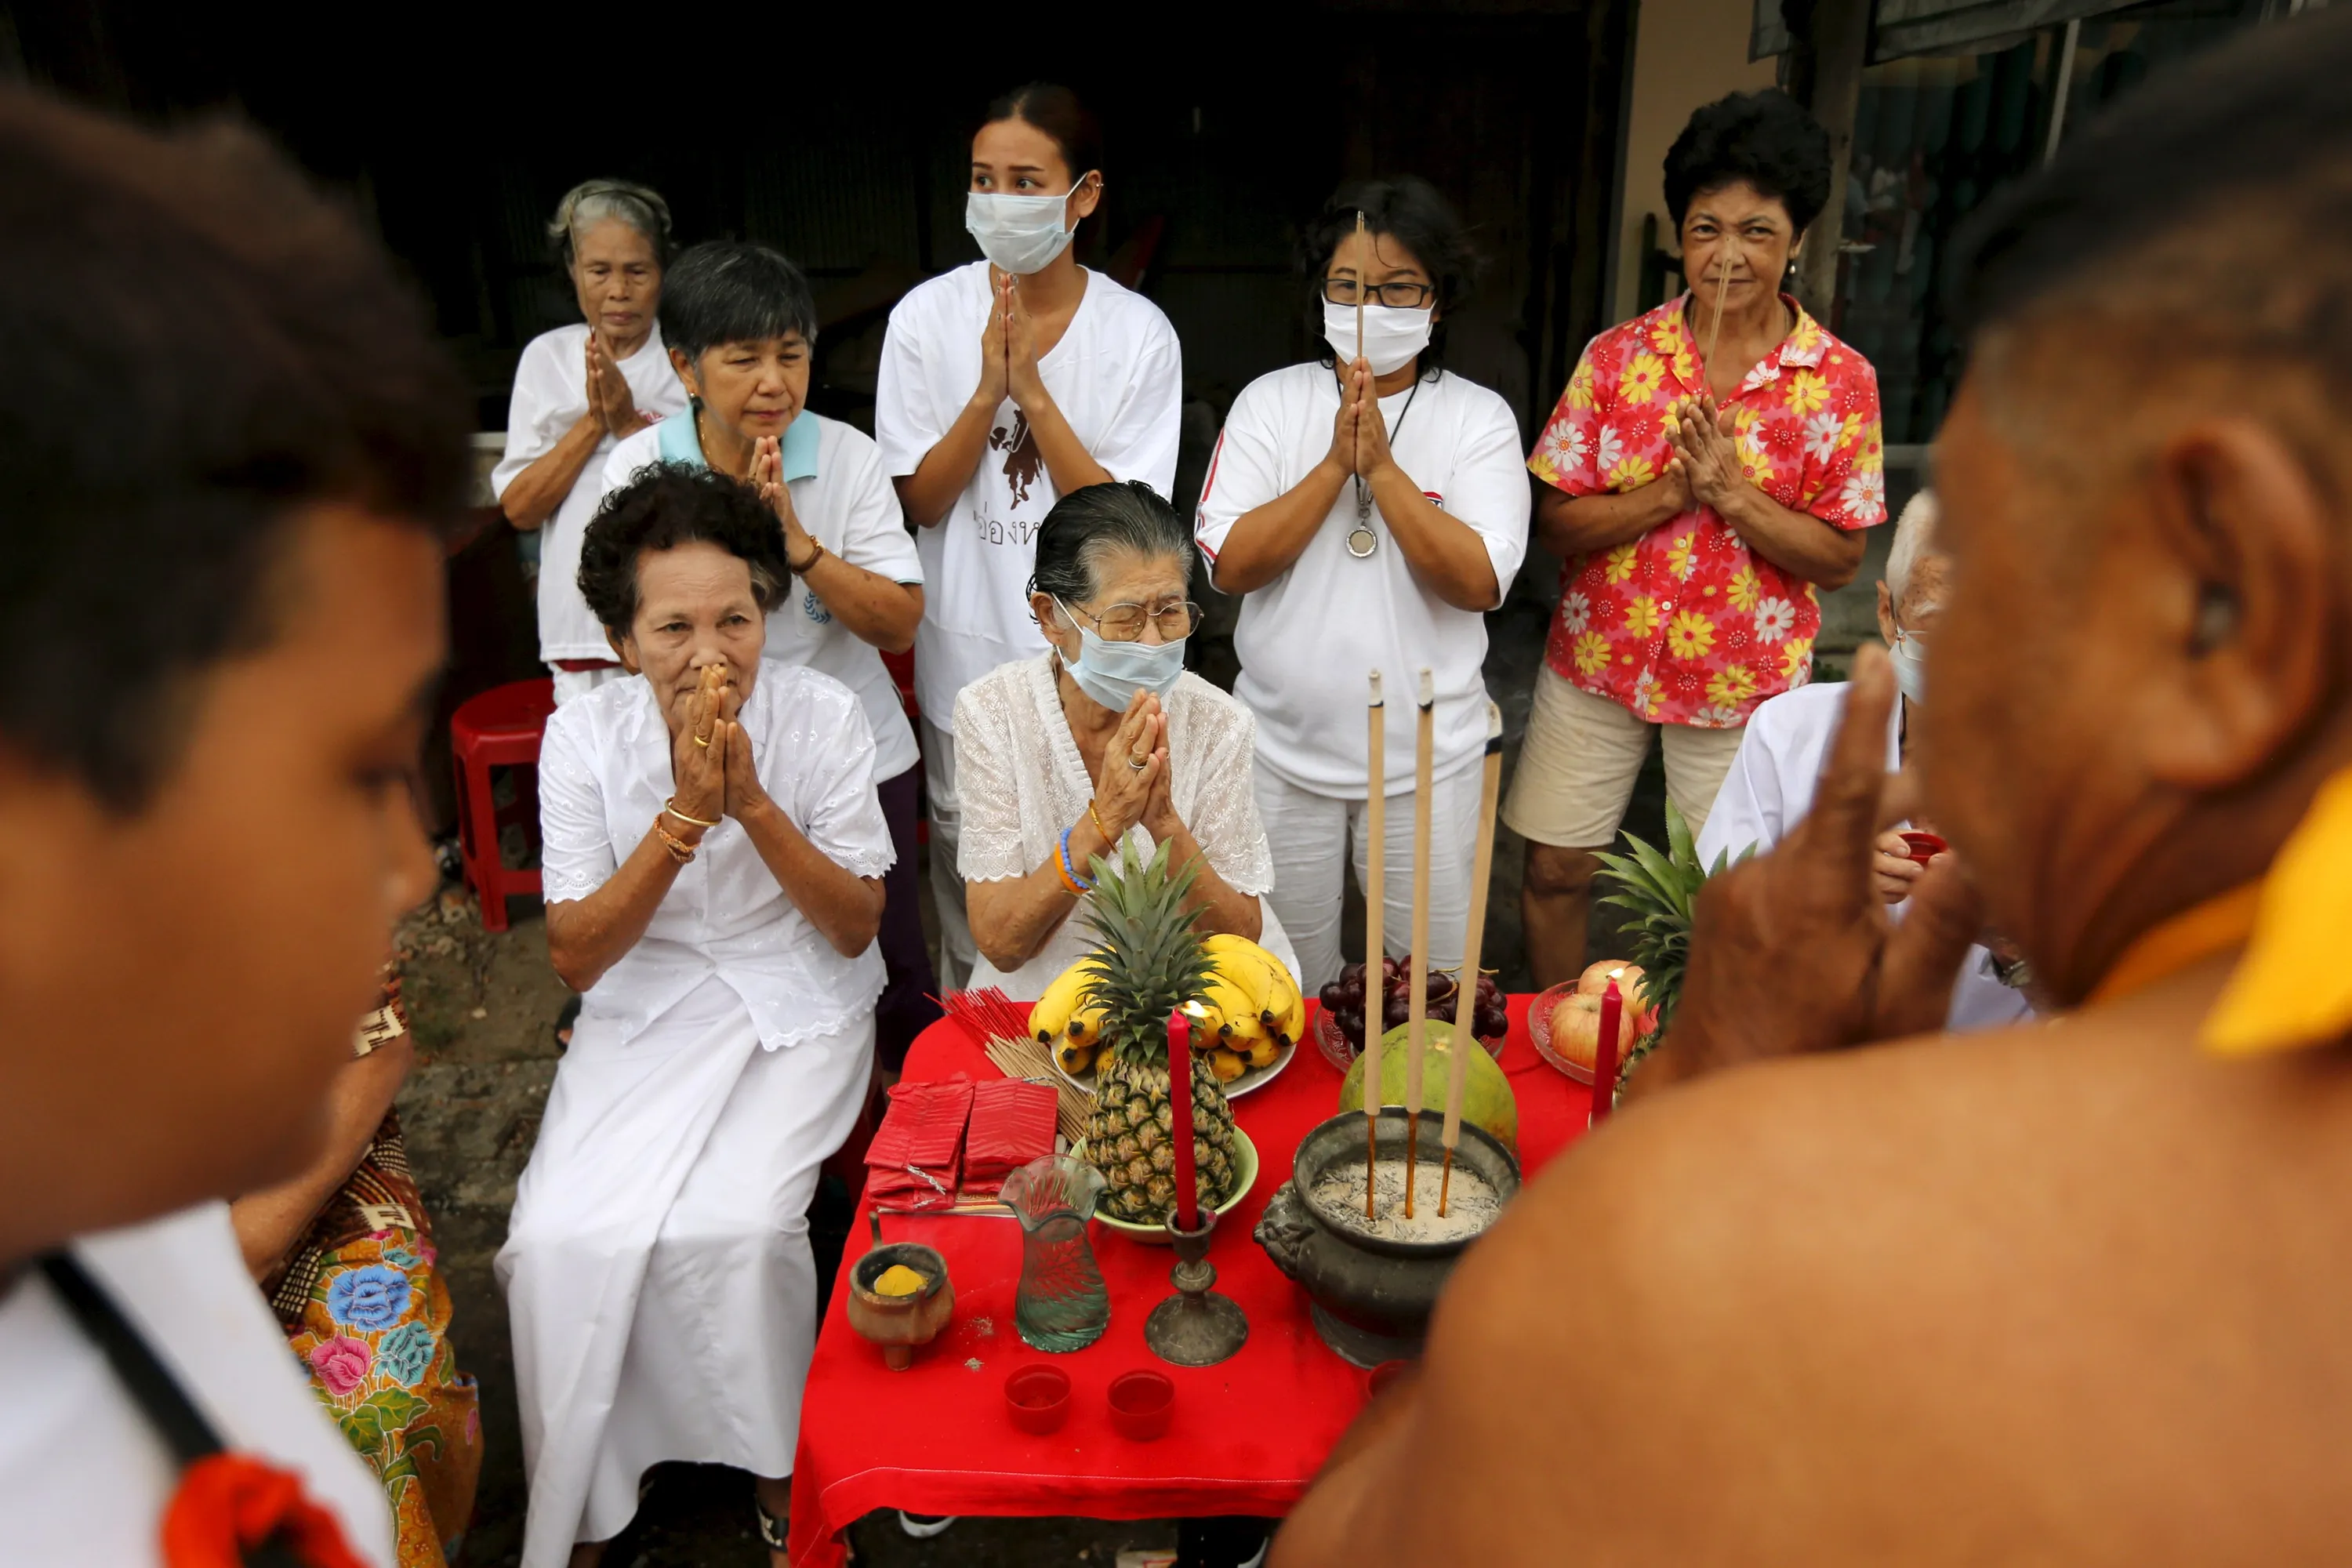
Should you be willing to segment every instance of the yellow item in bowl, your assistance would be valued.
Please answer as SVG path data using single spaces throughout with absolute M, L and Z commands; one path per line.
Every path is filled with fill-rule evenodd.
M 873 1289 L 876 1294 L 887 1297 L 903 1297 L 914 1295 L 923 1289 L 928 1283 L 927 1277 L 903 1264 L 891 1266 L 874 1281 Z

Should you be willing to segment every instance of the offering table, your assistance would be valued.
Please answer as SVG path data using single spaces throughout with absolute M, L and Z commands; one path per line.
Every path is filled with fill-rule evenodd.
M 849 1327 L 845 1294 L 850 1271 L 873 1242 L 863 1203 L 819 1334 L 804 1398 L 793 1480 L 790 1556 L 796 1568 L 833 1568 L 845 1558 L 840 1533 L 861 1516 L 881 1508 L 945 1515 L 1077 1516 L 1116 1520 L 1248 1514 L 1279 1517 L 1298 1500 L 1339 1436 L 1367 1404 L 1366 1374 L 1328 1351 L 1313 1330 L 1307 1296 L 1276 1269 L 1250 1235 L 1270 1197 L 1288 1177 L 1300 1139 L 1337 1111 L 1342 1079 L 1316 1047 L 1312 997 L 1307 1036 L 1279 1076 L 1234 1104 L 1262 1160 L 1255 1185 L 1219 1226 L 1209 1257 L 1223 1291 L 1248 1314 L 1249 1336 L 1241 1352 L 1218 1365 L 1195 1370 L 1160 1363 L 1143 1344 L 1144 1319 L 1169 1294 L 1173 1252 L 1091 1226 L 1093 1247 L 1112 1301 L 1108 1331 L 1085 1352 L 1050 1356 L 1021 1342 L 1013 1318 L 1023 1238 L 1012 1218 L 885 1214 L 884 1240 L 926 1244 L 944 1257 L 956 1297 L 954 1320 L 904 1373 L 887 1370 L 881 1353 Z M 1521 1168 L 1530 1177 L 1583 1130 L 1591 1093 L 1538 1058 L 1527 1036 L 1528 994 L 1509 998 L 1510 1033 L 1500 1059 L 1517 1101 Z M 1164 1372 L 1176 1384 L 1173 1417 L 1164 1438 L 1136 1443 L 1112 1432 L 1105 1391 L 1114 1377 L 1139 1368 Z M 1003 1384 L 1015 1370 L 1045 1362 L 1068 1373 L 1072 1385 L 1066 1424 L 1046 1436 L 1024 1434 L 1008 1420 Z M 958 1024 L 943 1019 L 915 1041 L 905 1068 L 908 1080 L 1003 1076 Z M 1425 1150 L 1433 1182 L 1437 1149 Z

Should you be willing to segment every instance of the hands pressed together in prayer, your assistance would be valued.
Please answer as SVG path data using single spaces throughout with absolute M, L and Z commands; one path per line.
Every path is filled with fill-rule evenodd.
M 587 337 L 584 353 L 587 396 L 592 415 L 600 420 L 607 433 L 616 440 L 623 439 L 656 422 L 636 409 L 631 389 L 616 361 L 598 332 L 592 331 Z
M 1900 922 L 1891 918 L 1880 877 L 1881 825 L 1910 817 L 1908 780 L 1884 773 L 1885 735 L 1895 693 L 1892 668 L 1874 646 L 1858 655 L 1841 726 L 1832 746 L 1811 813 L 1771 851 L 1709 879 L 1696 909 L 1688 977 L 1668 1036 L 1628 1086 L 1633 1094 L 1741 1062 L 1831 1049 L 1941 1029 L 1965 955 L 1982 928 L 1980 900 L 1958 859 L 1947 853 L 1906 879 L 1910 906 Z
M 1174 811 L 1169 794 L 1170 760 L 1167 741 L 1167 718 L 1156 695 L 1140 690 L 1132 697 L 1116 730 L 1105 745 L 1096 781 L 1094 810 L 1113 845 L 1139 822 L 1157 842 L 1163 842 L 1184 826 Z
M 991 308 L 982 342 L 982 377 L 978 396 L 992 409 L 1009 396 L 1017 406 L 1029 411 L 1045 394 L 1037 363 L 1037 323 L 1022 300 L 1016 279 L 1010 274 L 992 277 Z
M 1343 368 L 1342 400 L 1334 419 L 1332 445 L 1324 461 L 1343 477 L 1359 478 L 1369 483 L 1395 466 L 1386 420 L 1380 411 L 1375 379 L 1368 362 L 1360 357 Z
M 758 776 L 748 732 L 735 719 L 742 699 L 725 664 L 704 666 L 697 688 L 677 696 L 674 707 L 681 721 L 673 738 L 674 816 L 670 826 L 691 845 L 706 828 L 679 817 L 713 823 L 727 816 L 740 819 L 770 803 Z
M 775 514 L 783 531 L 786 565 L 798 574 L 812 563 L 816 542 L 799 521 L 781 469 L 781 437 L 762 437 L 756 440 L 749 478 L 761 501 Z
M 1673 454 L 1667 460 L 1664 482 L 1678 486 L 1685 506 L 1695 504 L 1707 506 L 1727 518 L 1748 488 L 1737 442 L 1737 432 L 1732 411 L 1718 406 L 1712 395 L 1676 401 L 1668 410 L 1664 427 Z

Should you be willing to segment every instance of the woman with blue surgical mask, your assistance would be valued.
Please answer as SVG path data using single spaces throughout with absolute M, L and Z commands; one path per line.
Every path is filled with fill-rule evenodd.
M 1189 528 L 1148 484 L 1133 482 L 1088 486 L 1057 500 L 1039 531 L 1028 604 L 1049 647 L 1040 655 L 1004 665 L 964 689 L 952 710 L 965 815 L 959 855 L 979 957 L 971 984 L 1002 986 L 1013 1000 L 1032 1000 L 1095 943 L 1083 917 L 1097 859 L 1117 860 L 1122 841 L 1144 857 L 1167 845 L 1174 864 L 1198 863 L 1192 898 L 1202 932 L 1233 932 L 1258 942 L 1290 963 L 1296 958 L 1265 901 L 1273 882 L 1272 858 L 1251 789 L 1255 721 L 1244 705 L 1182 668 L 1185 645 L 1201 615 L 1187 595 L 1192 558 Z
M 1428 184 L 1407 176 L 1342 187 L 1307 228 L 1300 245 L 1301 292 L 1323 356 L 1261 377 L 1234 400 L 1202 489 L 1195 534 L 1220 591 L 1245 595 L 1234 642 L 1243 668 L 1234 693 L 1256 713 L 1255 792 L 1276 859 L 1274 906 L 1298 948 L 1301 983 L 1311 989 L 1338 977 L 1344 862 L 1352 858 L 1360 887 L 1366 875 L 1365 806 L 1373 786 L 1387 797 L 1384 926 L 1396 956 L 1410 934 L 1418 673 L 1432 671 L 1434 698 L 1431 965 L 1458 964 L 1463 949 L 1487 723 L 1485 613 L 1500 604 L 1525 554 L 1529 508 L 1515 418 L 1500 395 L 1440 368 L 1446 322 L 1465 297 L 1475 258 L 1460 221 Z M 1390 711 L 1383 758 L 1368 759 L 1365 710 L 1371 671 L 1379 671 Z
M 913 289 L 893 310 L 877 379 L 875 433 L 907 517 L 915 523 L 928 595 L 915 646 L 915 675 L 932 826 L 932 879 L 941 921 L 943 984 L 963 984 L 975 951 L 955 869 L 962 818 L 960 769 L 949 721 L 960 691 L 1002 664 L 1045 650 L 1026 596 L 1040 525 L 1059 498 L 1105 480 L 1141 480 L 1164 496 L 1173 489 L 1182 376 L 1177 339 L 1166 318 L 1150 301 L 1076 261 L 1079 226 L 1097 213 L 1105 189 L 1096 121 L 1067 89 L 1033 83 L 995 100 L 973 138 L 965 225 L 984 257 Z

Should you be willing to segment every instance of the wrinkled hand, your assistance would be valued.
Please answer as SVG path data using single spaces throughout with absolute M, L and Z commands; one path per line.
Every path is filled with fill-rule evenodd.
M 1115 841 L 1139 822 L 1149 824 L 1147 814 L 1156 787 L 1168 763 L 1162 739 L 1164 721 L 1157 697 L 1147 690 L 1134 694 L 1117 729 L 1106 743 L 1098 767 L 1093 805 L 1103 827 Z M 1137 757 L 1145 760 L 1141 769 L 1132 765 Z
M 1872 646 L 1857 656 L 1843 721 L 1831 748 L 1811 813 L 1775 849 L 1710 879 L 1697 902 L 1686 985 L 1658 1058 L 1635 1080 L 1671 1081 L 1744 1061 L 1831 1049 L 1941 1028 L 1962 962 L 1982 921 L 1979 900 L 1957 861 L 1944 856 L 1912 882 L 1911 906 L 1901 922 L 1893 921 L 1872 883 L 1878 830 L 1887 808 L 1884 744 L 1895 687 L 1885 654 Z
M 639 414 L 635 405 L 633 393 L 618 363 L 596 331 L 590 331 L 585 351 L 592 394 L 591 407 L 597 412 L 607 432 L 617 439 L 628 437 L 652 422 Z
M 739 820 L 772 804 L 760 781 L 747 729 L 730 718 L 721 720 L 719 724 L 725 749 L 725 784 L 723 806 L 725 815 Z M 711 750 L 719 751 L 722 740 L 714 739 Z
M 1694 500 L 1725 515 L 1746 485 L 1744 470 L 1734 436 L 1735 426 L 1730 410 L 1718 408 L 1710 395 L 1678 403 L 1665 427 L 1673 455 L 1668 459 L 1667 473 L 1681 474 Z
M 677 811 L 708 824 L 722 816 L 728 793 L 727 752 L 717 731 L 732 711 L 727 701 L 729 672 L 723 664 L 704 667 L 697 689 L 679 699 L 682 719 L 673 741 L 673 796 Z
M 1340 369 L 1340 401 L 1333 421 L 1333 435 L 1330 447 L 1323 460 L 1334 472 L 1343 477 L 1357 473 L 1358 430 L 1360 405 L 1356 392 L 1359 369 L 1369 372 L 1361 360 Z
M 762 504 L 775 515 L 783 530 L 786 563 L 808 560 L 810 538 L 796 514 L 787 484 L 781 474 L 781 437 L 764 437 L 757 439 L 748 477 Z
M 1145 773 L 1150 782 L 1150 794 L 1140 820 L 1156 843 L 1164 843 L 1185 827 L 1171 801 L 1172 764 L 1167 742 L 1168 721 L 1163 711 L 1157 718 L 1153 744 L 1154 763 Z
M 1003 286 L 1003 304 L 1007 392 L 1019 408 L 1028 409 L 1044 395 L 1044 388 L 1037 364 L 1035 322 L 1020 298 L 1017 285 L 1009 275 Z

